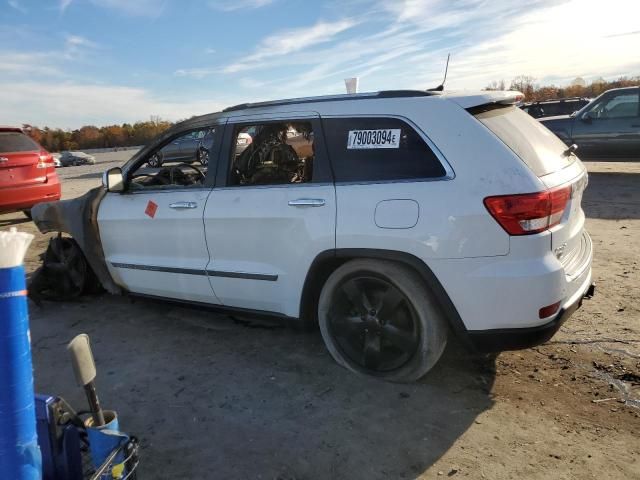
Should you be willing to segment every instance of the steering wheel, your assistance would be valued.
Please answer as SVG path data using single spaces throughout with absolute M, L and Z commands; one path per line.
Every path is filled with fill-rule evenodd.
M 182 166 L 186 166 L 196 171 L 198 175 L 203 183 L 205 179 L 205 175 L 199 168 L 192 164 L 184 162 L 170 167 L 164 167 L 169 169 L 170 183 L 173 184 L 174 182 L 174 171 L 181 168 Z

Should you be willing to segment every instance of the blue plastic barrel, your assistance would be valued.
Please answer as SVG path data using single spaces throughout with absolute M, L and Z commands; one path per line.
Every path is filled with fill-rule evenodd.
M 0 268 L 0 472 L 1 478 L 16 480 L 32 480 L 41 478 L 41 455 L 37 439 L 32 365 L 24 267 L 18 266 L 9 268 Z

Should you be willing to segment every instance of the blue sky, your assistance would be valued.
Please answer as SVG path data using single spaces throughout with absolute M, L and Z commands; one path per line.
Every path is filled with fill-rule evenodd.
M 73 128 L 86 124 L 102 125 L 148 119 L 151 115 L 174 120 L 221 109 L 235 103 L 296 96 L 343 93 L 345 77 L 360 76 L 361 91 L 403 88 L 428 88 L 440 84 L 447 53 L 452 53 L 447 89 L 480 89 L 493 80 L 509 79 L 524 73 L 543 83 L 565 84 L 578 75 L 586 79 L 640 74 L 640 7 L 635 0 L 608 0 L 605 9 L 595 0 L 531 0 L 525 3 L 507 0 L 314 0 L 0 0 L 0 124 L 21 124 Z

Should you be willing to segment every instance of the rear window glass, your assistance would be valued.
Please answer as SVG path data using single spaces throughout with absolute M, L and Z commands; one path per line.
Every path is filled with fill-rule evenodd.
M 38 144 L 25 134 L 18 132 L 0 132 L 0 152 L 20 152 L 41 150 Z
M 564 168 L 575 160 L 575 156 L 564 156 L 567 146 L 553 133 L 536 120 L 518 108 L 509 105 L 509 107 L 497 108 L 475 114 L 474 116 L 492 132 L 519 157 L 520 157 L 537 176 L 543 176 Z
M 357 118 L 324 119 L 325 134 L 336 181 L 341 182 L 360 182 L 417 179 L 440 177 L 445 175 L 445 170 L 435 154 L 421 137 L 412 127 L 402 120 L 393 118 Z

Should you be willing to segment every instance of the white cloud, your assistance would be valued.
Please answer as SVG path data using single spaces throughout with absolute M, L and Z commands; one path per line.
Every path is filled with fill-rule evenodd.
M 286 56 L 313 46 L 332 41 L 335 36 L 353 27 L 357 23 L 350 19 L 343 19 L 333 22 L 325 22 L 321 21 L 310 27 L 303 27 L 281 31 L 265 38 L 253 53 L 249 55 L 239 62 L 229 65 L 223 70 L 227 73 L 233 73 L 254 68 L 262 62 L 277 57 Z
M 179 77 L 186 77 L 194 79 L 202 79 L 215 73 L 218 73 L 220 70 L 216 68 L 193 68 L 189 69 L 179 69 L 174 72 L 174 76 Z
M 637 25 L 637 19 L 632 16 L 619 15 L 625 5 L 624 0 L 610 0 L 606 9 L 589 8 L 584 1 L 572 1 L 524 14 L 518 20 L 518 26 L 501 35 L 453 53 L 449 77 L 452 86 L 471 87 L 483 87 L 492 80 L 506 79 L 508 83 L 513 77 L 523 74 L 531 75 L 544 83 L 549 81 L 566 82 L 577 76 L 589 78 L 597 76 L 640 75 L 640 60 L 637 54 L 640 42 L 631 40 L 632 37 L 617 35 L 622 32 L 631 32 Z M 582 34 L 566 34 L 566 18 L 571 18 Z
M 7 4 L 12 8 L 24 14 L 28 13 L 28 11 L 20 1 L 16 0 L 7 0 Z
M 194 115 L 218 111 L 232 102 L 228 100 L 222 103 L 214 99 L 175 100 L 159 98 L 144 89 L 113 85 L 97 85 L 72 82 L 65 83 L 15 82 L 0 82 L 0 104 L 4 105 L 0 112 L 0 124 L 16 124 L 28 123 L 34 125 L 67 128 L 76 128 L 88 124 L 103 125 L 112 123 L 133 122 L 143 120 L 152 115 L 171 120 L 185 119 Z
M 212 8 L 227 12 L 242 10 L 247 10 L 259 8 L 270 5 L 276 0 L 209 0 L 208 5 Z
M 97 46 L 96 43 L 84 37 L 77 35 L 67 35 L 65 40 L 67 47 L 89 47 L 93 48 Z
M 363 88 L 368 90 L 435 87 L 442 79 L 447 52 L 453 53 L 446 88 L 482 88 L 493 80 L 505 79 L 508 84 L 513 77 L 524 74 L 536 77 L 540 82 L 562 84 L 578 76 L 588 79 L 599 76 L 640 75 L 640 60 L 637 53 L 640 42 L 636 16 L 619 14 L 626 9 L 625 0 L 609 0 L 607 9 L 600 9 L 594 0 L 534 0 L 526 5 L 505 0 L 459 0 L 450 3 L 443 0 L 407 0 L 401 3 L 378 0 L 366 14 L 352 18 L 346 2 L 342 19 L 276 32 L 266 37 L 247 52 L 233 50 L 236 63 L 216 63 L 218 55 L 207 56 L 208 63 L 195 68 L 179 69 L 174 72 L 176 89 L 183 97 L 174 99 L 145 89 L 116 85 L 94 85 L 88 79 L 65 83 L 82 66 L 77 60 L 100 46 L 89 39 L 75 35 L 66 35 L 64 44 L 56 51 L 34 52 L 0 51 L 0 123 L 28 123 L 66 127 L 138 120 L 154 115 L 175 119 L 217 110 L 226 105 L 246 101 L 344 92 L 343 77 L 360 76 Z M 88 0 L 94 3 L 132 16 L 162 11 L 164 0 Z M 187 78 L 199 79 L 222 73 L 232 80 L 227 88 L 219 90 L 220 98 L 203 99 L 200 94 L 183 87 Z M 247 98 L 228 98 L 235 91 L 249 91 Z M 567 33 L 567 18 L 580 29 Z M 31 80 L 43 77 L 54 78 L 44 83 Z
M 59 3 L 59 8 L 60 12 L 64 13 L 68 7 L 72 4 L 74 0 L 60 0 Z
M 442 80 L 447 53 L 453 53 L 447 83 L 448 88 L 482 88 L 493 80 L 505 79 L 508 84 L 513 77 L 523 74 L 531 75 L 543 81 L 565 82 L 579 75 L 588 78 L 598 76 L 639 75 L 637 24 L 634 16 L 620 16 L 619 12 L 624 10 L 624 0 L 611 0 L 606 11 L 585 4 L 585 0 L 539 0 L 527 5 L 498 0 L 488 3 L 478 0 L 463 0 L 453 3 L 436 0 L 408 0 L 404 2 L 383 2 L 378 5 L 391 15 L 391 21 L 374 33 L 357 35 L 326 45 L 322 42 L 314 42 L 300 50 L 289 51 L 287 41 L 295 45 L 295 35 L 279 34 L 271 38 L 284 38 L 283 54 L 265 55 L 270 49 L 279 52 L 277 40 L 268 49 L 265 42 L 250 56 L 226 69 L 227 73 L 258 69 L 269 80 L 264 90 L 268 96 L 298 96 L 344 92 L 342 78 L 350 76 L 361 76 L 363 85 L 372 90 L 383 89 L 436 87 Z M 566 18 L 571 18 L 584 34 L 567 35 Z M 371 16 L 361 19 L 372 31 L 376 24 Z
M 51 52 L 14 52 L 6 51 L 0 53 L 0 77 L 30 75 L 35 74 L 40 75 L 59 76 L 61 72 L 51 61 Z

